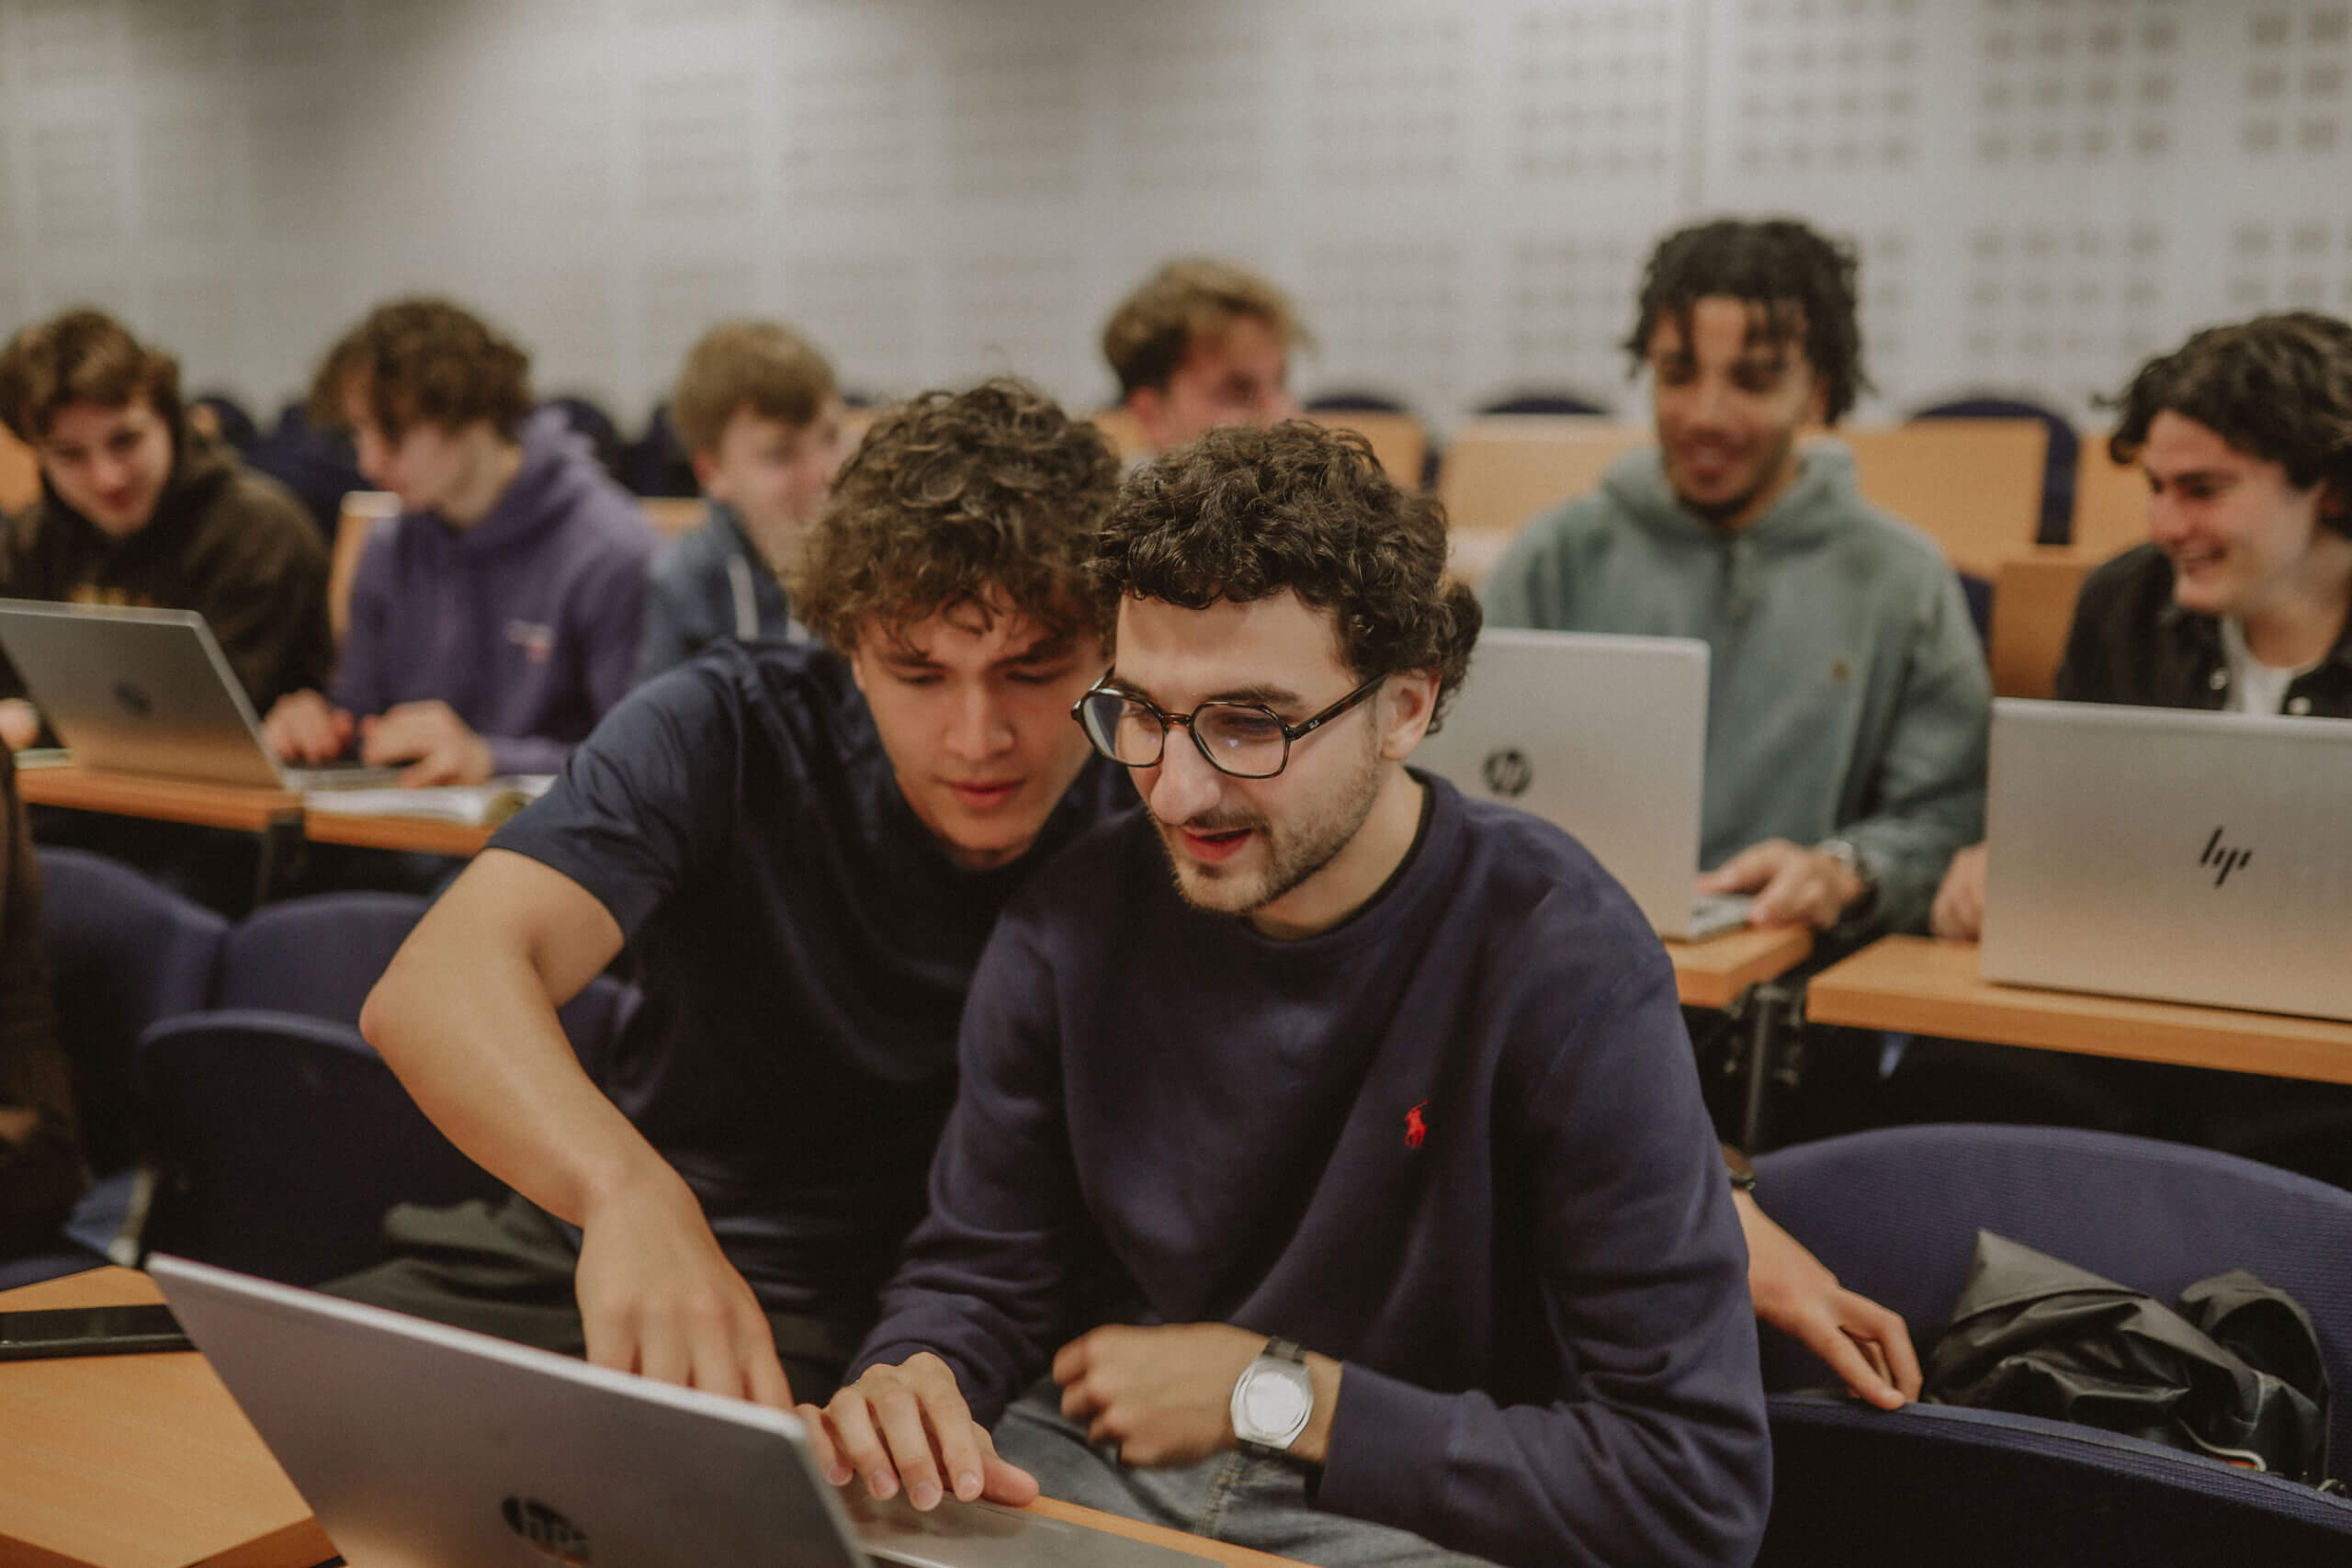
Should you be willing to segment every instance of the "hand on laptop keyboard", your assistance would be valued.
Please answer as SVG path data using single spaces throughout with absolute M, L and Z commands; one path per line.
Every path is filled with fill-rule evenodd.
M 921 1351 L 899 1366 L 872 1366 L 854 1383 L 842 1388 L 826 1408 L 800 1406 L 815 1462 L 834 1485 L 846 1485 L 861 1476 L 872 1496 L 888 1499 L 903 1486 L 909 1501 L 918 1509 L 930 1509 L 942 1502 L 951 1478 L 953 1495 L 966 1502 L 981 1499 L 1023 1506 L 1039 1494 L 1035 1477 L 998 1457 L 989 1432 L 974 1421 L 951 1369 L 935 1354 Z

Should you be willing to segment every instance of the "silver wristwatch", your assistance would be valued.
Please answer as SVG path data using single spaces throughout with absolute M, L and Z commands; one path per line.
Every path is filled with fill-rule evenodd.
M 1242 1452 L 1257 1458 L 1283 1459 L 1306 1426 L 1313 1412 L 1314 1390 L 1301 1346 L 1281 1337 L 1269 1338 L 1264 1350 L 1243 1370 L 1233 1389 L 1229 1406 L 1232 1424 Z

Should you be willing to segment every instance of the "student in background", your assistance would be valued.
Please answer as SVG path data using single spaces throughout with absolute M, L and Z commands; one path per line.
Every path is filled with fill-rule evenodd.
M 1212 258 L 1170 261 L 1122 302 L 1103 328 L 1102 351 L 1119 381 L 1124 407 L 1135 421 L 1151 455 L 1164 453 L 1221 425 L 1269 425 L 1299 412 L 1287 384 L 1289 355 L 1313 344 L 1288 297 L 1267 278 L 1236 265 Z
M 269 712 L 264 732 L 282 758 L 312 764 L 342 755 L 354 744 L 368 764 L 406 764 L 402 782 L 414 785 L 475 783 L 499 773 L 551 773 L 628 686 L 639 641 L 652 533 L 632 502 L 553 412 L 532 417 L 526 356 L 477 317 L 444 300 L 409 299 L 379 307 L 330 350 L 313 380 L 312 416 L 353 431 L 363 474 L 401 499 L 402 515 L 371 537 L 353 581 L 347 633 L 330 695 L 306 689 L 286 696 Z
M 1863 383 L 1852 252 L 1794 222 L 1718 220 L 1681 231 L 1662 241 L 1648 262 L 1627 354 L 1650 370 L 1658 446 L 1621 458 L 1597 492 L 1532 521 L 1488 577 L 1482 592 L 1492 625 L 1699 637 L 1713 650 L 1702 851 L 1704 890 L 1756 894 L 1753 924 L 1800 923 L 1853 932 L 1924 930 L 1936 886 L 1955 850 L 1982 835 L 1990 681 L 1956 578 L 1932 541 L 1860 498 L 1850 455 L 1833 443 L 1799 444 L 1804 432 L 1845 415 Z
M 2208 329 L 2139 368 L 2119 400 L 2120 417 L 2109 445 L 2118 462 L 2137 462 L 2149 479 L 2149 540 L 2096 569 L 2082 587 L 2054 692 L 2061 700 L 2352 718 L 2352 324 L 2316 313 L 2293 311 Z M 1981 931 L 1985 856 L 1980 844 L 1956 857 L 1934 904 L 1935 934 L 1973 942 Z
M 813 347 L 780 323 L 732 321 L 710 329 L 691 349 L 670 401 L 670 418 L 685 444 L 708 507 L 705 524 L 666 545 L 653 563 L 636 679 L 643 681 L 693 656 L 712 642 L 800 636 L 781 582 L 803 529 L 822 509 L 842 456 L 842 409 L 831 367 Z
M 944 1496 L 1050 1495 L 1322 1563 L 1627 1562 L 1745 1564 L 1764 1526 L 1770 1461 L 1737 1224 L 1683 1035 L 1670 964 L 1628 896 L 1560 830 L 1404 767 L 1466 671 L 1480 616 L 1468 590 L 1446 581 L 1442 514 L 1386 479 L 1361 439 L 1300 423 L 1214 432 L 1131 477 L 1102 535 L 1094 570 L 1116 607 L 1115 662 L 1083 700 L 1091 743 L 1131 772 L 1145 806 L 1084 836 L 1009 908 L 982 957 L 963 1021 L 963 1083 L 933 1172 L 930 1205 L 859 1359 L 862 1375 L 808 1424 L 831 1478 L 933 1507 Z M 1262 1381 L 1296 1420 L 1249 1424 Z
M 922 1213 L 925 1174 L 955 1087 L 955 1027 L 976 958 L 1004 899 L 1078 830 L 1134 798 L 1114 769 L 1094 762 L 1068 710 L 1103 665 L 1097 606 L 1080 565 L 1117 484 L 1116 462 L 1099 434 L 1019 382 L 992 382 L 961 394 L 931 393 L 885 412 L 850 462 L 791 579 L 794 601 L 821 643 L 726 643 L 634 691 L 579 749 L 550 793 L 509 824 L 424 918 L 368 1002 L 362 1027 L 442 1130 L 518 1194 L 504 1205 L 395 1213 L 390 1233 L 401 1258 L 339 1288 L 356 1297 L 701 1388 L 778 1403 L 826 1396 L 867 1324 L 899 1244 Z M 602 1079 L 593 1080 L 565 1041 L 554 1011 L 628 944 L 646 992 Z
M 69 1065 L 58 1036 L 42 936 L 40 872 L 17 790 L 13 754 L 0 749 L 0 1259 L 59 1247 L 58 1234 L 89 1179 L 82 1160 Z
M 0 595 L 98 604 L 158 606 L 200 612 L 257 711 L 266 711 L 286 693 L 323 682 L 334 656 L 327 621 L 328 554 L 299 504 L 279 484 L 244 468 L 227 447 L 194 430 L 185 415 L 175 358 L 135 339 L 120 323 L 96 310 L 76 310 L 19 332 L 0 353 L 0 419 L 35 452 L 43 482 L 37 501 L 8 522 L 0 549 Z M 40 727 L 12 671 L 0 660 L 0 733 L 15 748 L 32 743 Z

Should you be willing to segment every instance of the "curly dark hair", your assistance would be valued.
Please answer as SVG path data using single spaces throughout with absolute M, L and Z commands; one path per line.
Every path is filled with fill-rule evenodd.
M 2352 324 L 2317 312 L 2294 310 L 2199 331 L 2178 349 L 2143 364 L 2120 395 L 2106 403 L 2121 413 L 2109 443 L 2110 455 L 2120 465 L 2137 462 L 2154 416 L 2168 410 L 2211 429 L 2233 448 L 2279 466 L 2298 490 L 2327 483 L 2333 502 L 2323 514 L 2329 526 L 2352 536 Z
M 117 320 L 95 309 L 78 308 L 19 331 L 0 352 L 0 422 L 28 446 L 43 440 L 60 410 L 76 401 L 119 410 L 142 396 L 177 436 L 182 415 L 178 362 L 170 355 L 141 343 Z
M 344 400 L 356 387 L 364 398 L 376 426 L 393 442 L 413 423 L 434 423 L 455 432 L 482 420 L 511 435 L 533 406 L 527 355 L 479 317 L 448 300 L 410 298 L 379 306 L 328 350 L 313 378 L 307 404 L 312 423 L 334 431 L 348 428 Z
M 1770 333 L 1779 341 L 1799 343 L 1826 395 L 1825 420 L 1834 425 L 1870 385 L 1862 367 L 1857 291 L 1858 257 L 1852 244 L 1826 238 L 1793 220 L 1744 220 L 1724 219 L 1681 229 L 1660 242 L 1646 263 L 1634 329 L 1623 344 L 1635 374 L 1645 364 L 1658 322 L 1671 317 L 1689 339 L 1693 305 L 1703 297 L 1724 296 L 1747 301 L 1760 310 Z
M 1221 600 L 1244 604 L 1292 590 L 1307 604 L 1334 612 L 1342 660 L 1359 678 L 1427 670 L 1441 679 L 1431 731 L 1465 675 L 1483 617 L 1473 591 L 1445 574 L 1449 532 L 1439 502 L 1399 487 L 1386 476 L 1361 434 L 1291 420 L 1266 429 L 1219 428 L 1132 475 L 1101 536 L 1091 569 L 1105 592 L 1201 609 Z
M 1122 398 L 1142 389 L 1165 389 L 1199 336 L 1220 331 L 1235 316 L 1259 319 L 1288 349 L 1311 348 L 1314 343 L 1288 296 L 1269 279 L 1238 265 L 1208 257 L 1170 261 L 1119 304 L 1102 330 L 1103 355 L 1119 379 Z
M 995 378 L 963 392 L 930 390 L 881 412 L 839 475 L 829 506 L 808 532 L 786 588 L 799 619 L 840 652 L 851 651 L 869 617 L 879 616 L 893 629 L 967 606 L 993 615 L 992 590 L 1052 634 L 1104 633 L 1108 625 L 1084 566 L 1118 489 L 1119 465 L 1105 439 L 1090 422 L 1074 421 L 1053 400 L 1020 379 Z

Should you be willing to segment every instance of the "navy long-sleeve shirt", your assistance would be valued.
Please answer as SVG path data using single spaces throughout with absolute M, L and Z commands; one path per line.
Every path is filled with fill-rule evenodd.
M 1626 894 L 1567 836 L 1519 812 L 1471 802 L 1432 779 L 1434 799 L 1412 856 L 1374 902 L 1333 931 L 1287 942 L 1181 902 L 1150 822 L 1131 812 L 1081 838 L 1009 907 L 983 954 L 963 1019 L 960 1091 L 932 1173 L 931 1202 L 853 1371 L 931 1348 L 952 1364 L 978 1420 L 990 1425 L 1067 1337 L 1093 1325 L 1080 1303 L 1107 1273 L 1140 1303 L 1145 1322 L 1220 1321 L 1289 1338 L 1345 1363 L 1317 1505 L 1509 1563 L 1744 1564 L 1758 1542 L 1769 1502 L 1770 1459 L 1743 1245 L 1681 1024 L 1669 962 Z

